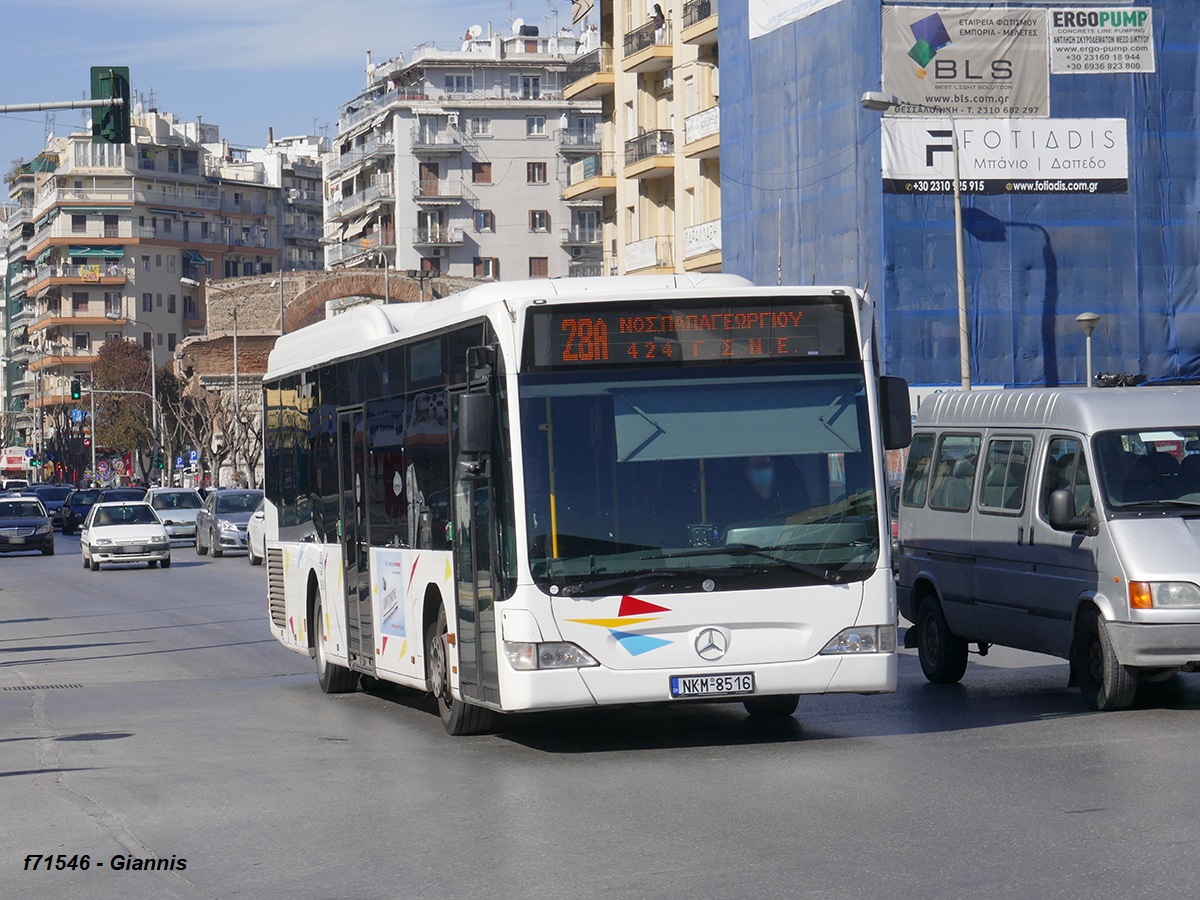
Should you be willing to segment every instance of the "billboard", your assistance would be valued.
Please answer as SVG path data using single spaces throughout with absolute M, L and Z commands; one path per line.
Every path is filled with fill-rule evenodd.
M 933 112 L 947 112 L 957 116 L 1002 117 L 1045 117 L 1050 115 L 1048 16 L 1046 9 L 1023 8 L 886 6 L 882 12 L 882 90 L 901 101 L 895 112 L 902 115 L 927 115 Z
M 807 17 L 821 10 L 839 3 L 844 0 L 748 0 L 749 5 L 748 12 L 749 35 L 750 39 L 762 36 L 785 25 Z
M 1154 73 L 1155 69 L 1152 10 L 1148 8 L 1074 8 L 1065 10 L 1053 10 L 1050 14 L 1050 57 L 1051 73 L 1059 74 Z
M 886 117 L 881 126 L 884 193 L 903 194 L 948 194 L 953 192 L 953 137 L 958 136 L 961 192 L 978 194 L 1123 193 L 1128 192 L 1128 139 L 1125 119 L 951 119 L 944 117 Z

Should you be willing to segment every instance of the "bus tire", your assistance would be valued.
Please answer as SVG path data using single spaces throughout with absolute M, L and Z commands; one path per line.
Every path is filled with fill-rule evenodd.
M 493 711 L 454 698 L 451 691 L 448 649 L 448 626 L 444 607 L 439 610 L 434 627 L 426 632 L 426 655 L 429 662 L 431 689 L 435 696 L 441 720 L 446 732 L 453 736 L 460 736 L 488 733 L 494 725 Z
M 315 609 L 314 622 L 310 624 L 310 629 L 315 625 L 315 631 L 313 631 L 314 651 L 319 686 L 327 695 L 354 692 L 358 682 L 358 674 L 347 668 L 336 664 L 328 660 L 325 651 L 321 625 L 323 618 L 322 601 L 318 599 Z
M 937 684 L 950 684 L 959 682 L 965 674 L 968 657 L 968 643 L 951 632 L 938 602 L 930 595 L 921 602 L 917 616 L 918 650 L 922 671 L 929 682 Z
M 1097 711 L 1114 711 L 1128 708 L 1133 702 L 1138 686 L 1138 672 L 1132 667 L 1122 665 L 1116 656 L 1103 619 L 1097 610 L 1091 608 L 1080 615 L 1073 649 L 1075 657 L 1073 661 L 1081 693 L 1088 707 Z
M 742 702 L 749 718 L 762 719 L 789 718 L 796 712 L 800 698 L 798 694 L 787 694 L 749 698 Z

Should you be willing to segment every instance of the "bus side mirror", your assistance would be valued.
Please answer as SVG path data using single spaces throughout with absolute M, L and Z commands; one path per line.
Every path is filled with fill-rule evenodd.
M 460 396 L 458 402 L 458 417 L 457 424 L 459 453 L 471 455 L 479 455 L 488 453 L 491 443 L 491 397 L 485 393 L 468 393 Z
M 908 385 L 905 379 L 893 376 L 881 376 L 879 380 L 879 396 L 884 450 L 895 450 L 907 448 L 911 444 L 912 434 L 912 419 Z

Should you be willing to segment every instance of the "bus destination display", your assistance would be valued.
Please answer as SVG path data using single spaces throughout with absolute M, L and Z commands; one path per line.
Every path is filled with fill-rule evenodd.
M 830 298 L 791 298 L 743 305 L 673 307 L 626 304 L 615 306 L 552 307 L 530 311 L 533 346 L 533 365 L 538 368 L 667 364 L 688 362 L 845 357 L 850 310 L 847 301 Z

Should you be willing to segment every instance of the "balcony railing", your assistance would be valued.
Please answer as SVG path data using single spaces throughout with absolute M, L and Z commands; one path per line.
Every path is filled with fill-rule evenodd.
M 573 151 L 597 151 L 601 145 L 601 135 L 599 129 L 592 129 L 585 132 L 569 129 L 560 129 L 556 131 L 557 144 L 560 150 Z
M 453 227 L 438 225 L 414 228 L 412 243 L 418 246 L 445 246 L 460 245 L 464 243 L 464 237 L 463 228 L 458 226 Z
M 602 257 L 596 256 L 594 257 L 585 257 L 572 260 L 568 265 L 568 277 L 596 277 L 604 275 L 604 263 Z
M 648 132 L 625 142 L 625 165 L 629 166 L 646 159 L 653 157 L 674 155 L 674 133 L 670 130 L 658 130 Z
M 72 265 L 68 264 L 41 266 L 35 272 L 31 285 L 49 278 L 61 278 L 84 282 L 98 281 L 102 278 L 127 278 L 130 273 L 130 267 L 117 263 L 106 263 L 102 261 L 89 265 Z
M 422 179 L 413 183 L 413 198 L 417 203 L 452 204 L 464 201 L 474 204 L 477 200 L 476 196 L 461 180 L 441 179 Z
M 689 259 L 707 253 L 721 250 L 721 221 L 717 219 L 685 228 L 683 233 L 684 245 L 684 258 Z
M 591 246 L 600 245 L 602 238 L 602 229 L 597 226 L 585 226 L 576 225 L 569 227 L 560 228 L 560 244 L 569 246 L 573 245 L 580 246 Z
M 715 105 L 687 117 L 684 123 L 684 145 L 693 143 L 711 135 L 719 133 L 720 125 L 719 106 Z
M 686 0 L 683 7 L 682 23 L 684 30 L 718 13 L 718 0 Z
M 390 183 L 377 183 L 330 205 L 327 217 L 334 217 L 346 214 L 378 200 L 389 200 L 394 199 L 394 192 Z
M 612 49 L 602 47 L 581 56 L 566 65 L 564 84 L 569 85 L 596 73 L 613 73 L 613 66 Z
M 671 23 L 668 19 L 661 29 L 657 29 L 659 33 L 656 40 L 656 27 L 652 21 L 626 33 L 624 37 L 624 57 L 629 57 L 646 48 L 656 45 L 671 45 Z
M 567 176 L 567 187 L 572 186 L 592 178 L 610 176 L 615 176 L 614 154 L 609 152 L 595 154 L 578 161 L 568 167 Z
M 329 174 L 343 171 L 358 163 L 377 155 L 383 155 L 394 151 L 394 139 L 391 132 L 372 138 L 361 145 L 355 146 L 332 160 L 329 167 Z
M 473 152 L 477 151 L 478 145 L 474 137 L 469 133 L 456 127 L 434 128 L 418 125 L 412 128 L 411 146 L 414 151 L 448 151 L 452 152 L 462 150 Z
M 673 240 L 668 236 L 657 236 L 630 243 L 625 245 L 625 272 L 630 272 L 653 267 L 674 267 Z

